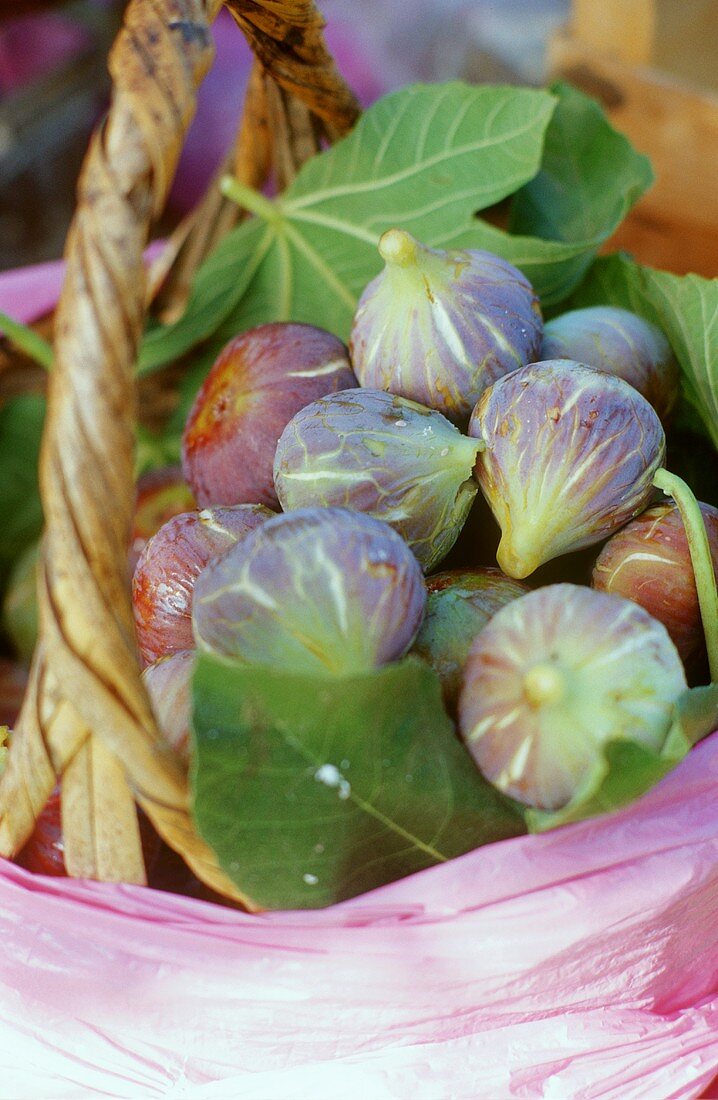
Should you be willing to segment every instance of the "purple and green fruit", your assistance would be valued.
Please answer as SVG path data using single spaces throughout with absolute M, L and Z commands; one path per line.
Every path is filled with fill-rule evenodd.
M 405 540 L 428 573 L 448 554 L 463 526 L 478 489 L 472 474 L 481 443 L 465 436 L 439 412 L 385 391 L 361 388 L 328 395 L 303 408 L 287 425 L 277 445 L 274 472 L 277 495 L 284 511 L 320 505 L 352 509 L 388 523 Z
M 426 247 L 402 229 L 390 229 L 382 235 L 378 247 L 386 268 L 366 287 L 354 316 L 349 346 L 353 368 L 361 386 L 395 393 L 439 411 L 457 424 L 465 425 L 479 396 L 495 379 L 536 359 L 541 348 L 542 318 L 537 296 L 528 280 L 516 267 L 490 252 L 469 249 L 439 250 Z

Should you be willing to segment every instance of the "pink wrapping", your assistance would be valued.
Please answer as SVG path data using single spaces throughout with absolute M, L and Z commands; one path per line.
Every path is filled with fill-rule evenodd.
M 718 1071 L 718 733 L 642 801 L 624 812 L 540 836 L 505 841 L 323 912 L 244 915 L 220 907 L 139 888 L 38 878 L 0 860 L 0 1079 L 4 1096 L 240 1097 L 244 1100 L 359 1100 L 479 1100 L 502 1097 L 644 1100 L 697 1097 Z M 0 308 L 27 320 L 50 300 L 60 278 L 59 264 L 0 279 Z

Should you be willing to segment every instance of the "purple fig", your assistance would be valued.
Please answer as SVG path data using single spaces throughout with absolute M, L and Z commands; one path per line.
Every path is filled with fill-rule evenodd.
M 537 358 L 541 345 L 542 319 L 537 295 L 523 274 L 501 257 L 479 250 L 434 250 L 424 246 L 400 228 L 384 232 L 378 246 L 386 268 L 365 288 L 356 311 L 350 339 L 350 357 L 361 385 L 398 394 L 440 411 L 450 419 L 464 426 L 481 392 L 498 377 Z
M 300 411 L 288 424 L 279 441 L 275 459 L 275 486 L 284 511 L 317 505 L 346 507 L 367 514 L 390 524 L 406 540 L 427 573 L 449 552 L 461 529 L 478 490 L 472 472 L 481 443 L 463 436 L 442 414 L 405 399 L 381 391 L 358 389 L 325 396 Z
M 134 572 L 140 555 L 150 538 L 170 519 L 176 515 L 189 512 L 196 508 L 196 502 L 179 466 L 166 466 L 149 470 L 139 477 L 136 488 L 136 499 L 128 558 L 130 578 Z
M 567 312 L 546 323 L 540 359 L 570 359 L 622 378 L 640 392 L 654 408 L 662 422 L 667 421 L 678 397 L 680 378 L 680 369 L 667 339 L 658 327 L 628 310 L 609 306 L 597 306 Z
M 345 345 L 331 333 L 304 323 L 276 322 L 255 327 L 234 338 L 221 353 L 201 387 L 188 418 L 182 441 L 183 470 L 200 507 L 241 503 L 261 503 L 275 509 L 277 503 L 272 478 L 272 465 L 278 437 L 289 420 L 300 408 L 324 394 L 356 385 Z
M 675 504 L 663 503 L 646 510 L 609 539 L 596 560 L 591 583 L 596 590 L 626 597 L 639 604 L 664 625 L 684 661 L 691 659 L 704 649 L 704 635 L 693 568 L 683 521 Z M 718 509 L 701 502 L 700 508 L 708 537 L 714 569 L 718 572 Z
M 400 658 L 412 644 L 423 617 L 426 597 L 420 566 L 405 543 L 390 527 L 372 518 L 339 508 L 316 508 L 287 513 L 270 520 L 208 566 L 197 580 L 193 609 L 196 644 L 220 656 L 296 671 L 347 674 L 362 672 Z
M 468 432 L 486 443 L 476 465 L 476 476 L 502 532 L 496 561 L 507 575 L 521 579 L 552 558 L 594 544 L 611 534 L 650 504 L 654 491 L 652 479 L 665 457 L 665 438 L 659 419 L 650 404 L 625 381 L 570 361 L 554 360 L 529 365 L 497 381 L 483 394 L 472 416 Z
M 557 810 L 572 800 L 603 756 L 603 748 L 610 740 L 629 739 L 658 752 L 662 748 L 672 722 L 674 702 L 687 686 L 680 658 L 664 627 L 635 603 L 579 586 L 560 584 L 541 588 L 501 608 L 477 637 L 467 659 L 459 705 L 459 730 L 478 766 L 488 780 L 513 799 L 542 810 Z
M 498 609 L 529 591 L 528 586 L 505 576 L 499 569 L 487 568 L 476 570 L 460 570 L 437 573 L 426 580 L 427 596 L 426 614 L 412 651 L 431 665 L 440 678 L 445 704 L 450 711 L 454 711 L 462 681 L 463 668 L 474 638 L 484 627 Z
M 140 555 L 133 578 L 132 589 L 133 607 L 138 645 L 143 664 L 149 664 L 168 654 L 193 647 L 191 610 L 195 581 L 210 559 L 222 553 L 239 539 L 276 514 L 262 505 L 237 505 L 175 515 L 148 541 Z

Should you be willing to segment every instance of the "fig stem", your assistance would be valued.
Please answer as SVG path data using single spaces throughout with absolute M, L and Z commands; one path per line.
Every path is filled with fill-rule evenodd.
M 228 175 L 223 177 L 220 182 L 220 190 L 223 195 L 240 206 L 269 223 L 277 223 L 281 221 L 281 215 L 276 204 L 260 193 L 234 177 Z
M 523 687 L 528 704 L 533 710 L 558 703 L 563 699 L 566 689 L 564 678 L 560 670 L 550 663 L 544 662 L 533 666 L 525 673 Z
M 401 267 L 405 267 L 415 264 L 419 247 L 418 242 L 406 231 L 399 229 L 391 229 L 384 232 L 380 238 L 378 247 L 380 254 L 386 263 Z
M 653 484 L 674 500 L 679 510 L 686 534 L 694 573 L 703 628 L 706 642 L 711 682 L 718 682 L 718 587 L 705 525 L 699 505 L 691 489 L 684 480 L 664 469 L 659 469 L 654 476 Z
M 10 343 L 23 352 L 48 371 L 52 369 L 53 359 L 53 351 L 52 346 L 30 327 L 16 321 L 4 312 L 0 312 L 0 328 Z

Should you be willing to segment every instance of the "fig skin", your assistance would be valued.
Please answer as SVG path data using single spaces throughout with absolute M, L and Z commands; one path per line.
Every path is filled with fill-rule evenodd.
M 665 502 L 646 510 L 608 540 L 595 562 L 591 583 L 594 589 L 629 599 L 640 605 L 664 625 L 685 663 L 705 655 L 705 640 L 694 574 L 685 530 L 677 505 Z M 701 502 L 699 506 L 705 523 L 714 568 L 718 573 L 718 509 Z
M 478 491 L 472 473 L 480 443 L 466 437 L 440 413 L 400 397 L 376 390 L 356 389 L 323 397 L 300 411 L 287 425 L 278 443 L 274 466 L 277 495 L 284 511 L 320 505 L 349 508 L 388 523 L 405 539 L 427 573 L 452 549 Z
M 522 579 L 549 560 L 603 540 L 646 508 L 655 494 L 652 478 L 665 459 L 665 436 L 656 412 L 636 390 L 623 380 L 572 361 L 551 360 L 528 365 L 497 381 L 483 394 L 472 415 L 468 433 L 483 440 L 486 447 L 476 462 L 475 475 L 502 531 L 496 560 L 507 576 Z
M 173 516 L 193 509 L 195 502 L 178 466 L 157 468 L 142 475 L 136 486 L 136 503 L 128 552 L 128 581 L 131 581 L 142 551 L 151 537 Z M 29 547 L 16 561 L 8 583 L 2 610 L 2 624 L 21 660 L 29 666 L 36 643 L 38 629 L 37 576 L 40 548 L 39 542 Z
M 325 394 L 357 385 L 345 345 L 333 334 L 310 325 L 291 322 L 274 322 L 250 329 L 233 339 L 222 351 L 202 385 L 188 417 L 182 441 L 182 468 L 200 507 L 256 502 L 277 509 L 272 470 L 277 440 L 291 417 L 308 403 Z
M 445 705 L 448 712 L 454 714 L 462 682 L 463 669 L 472 644 L 476 636 L 500 608 L 531 591 L 524 583 L 510 579 L 496 568 L 447 571 L 437 573 L 426 579 L 427 601 L 425 617 L 411 652 L 428 662 L 439 676 Z
M 627 738 L 659 752 L 672 722 L 674 702 L 687 686 L 680 658 L 664 627 L 639 606 L 627 600 L 570 584 L 546 586 L 514 601 L 497 612 L 475 640 L 465 666 L 464 684 L 459 701 L 459 730 L 472 756 L 486 778 L 510 797 L 542 810 L 558 810 L 570 802 L 601 758 L 603 746 L 610 740 Z
M 31 873 L 54 877 L 67 877 L 64 853 L 65 849 L 62 832 L 61 787 L 56 784 L 47 802 L 38 815 L 33 831 L 22 848 L 13 859 L 15 863 Z M 143 857 L 148 876 L 148 884 L 151 884 L 151 876 L 156 866 L 163 844 L 144 812 L 138 808 L 138 820 Z
M 410 648 L 423 618 L 426 596 L 420 566 L 402 539 L 388 526 L 372 518 L 340 508 L 312 508 L 280 515 L 264 524 L 206 567 L 196 583 L 193 615 L 196 645 L 220 657 L 292 671 L 338 675 L 364 672 L 400 658 Z
M 196 508 L 196 501 L 185 480 L 180 466 L 167 466 L 157 468 L 147 472 L 139 478 L 136 489 L 136 501 L 130 542 L 129 559 L 130 578 L 134 572 L 140 555 L 150 538 L 173 516 L 191 511 Z
M 197 578 L 208 562 L 276 514 L 261 505 L 237 505 L 181 514 L 173 517 L 150 539 L 141 554 L 133 577 L 132 594 L 137 641 L 143 667 L 169 654 L 193 647 L 191 612 L 194 587 Z
M 530 283 L 518 269 L 499 256 L 480 250 L 432 250 L 401 229 L 390 229 L 381 236 L 379 250 L 387 266 L 364 290 L 356 310 L 349 342 L 350 356 L 360 385 L 398 394 L 437 410 L 459 425 L 464 427 L 482 391 L 497 378 L 539 357 L 543 325 L 538 299 Z
M 664 424 L 668 422 L 678 397 L 680 381 L 680 368 L 667 339 L 657 326 L 628 310 L 610 306 L 597 306 L 570 311 L 545 323 L 540 360 L 570 359 L 624 379 L 648 400 Z

